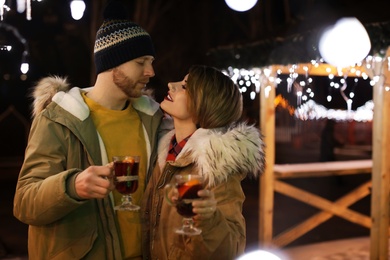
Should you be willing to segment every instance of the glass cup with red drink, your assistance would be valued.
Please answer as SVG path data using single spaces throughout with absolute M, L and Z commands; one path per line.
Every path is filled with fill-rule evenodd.
M 124 211 L 137 211 L 141 208 L 139 206 L 132 203 L 132 199 L 131 194 L 137 190 L 138 186 L 138 177 L 140 157 L 138 156 L 114 156 L 113 159 L 114 164 L 115 182 L 115 186 L 117 191 L 122 194 L 122 204 L 114 207 L 115 210 Z
M 201 229 L 194 227 L 193 219 L 192 218 L 195 214 L 192 210 L 192 202 L 201 198 L 197 195 L 198 191 L 204 189 L 204 180 L 202 176 L 198 175 L 186 174 L 188 175 L 176 175 L 174 178 L 174 184 L 170 184 L 166 185 L 165 190 L 166 198 L 170 204 L 175 206 L 178 212 L 183 218 L 183 222 L 180 228 L 175 230 L 176 233 L 186 235 L 199 235 L 202 231 Z

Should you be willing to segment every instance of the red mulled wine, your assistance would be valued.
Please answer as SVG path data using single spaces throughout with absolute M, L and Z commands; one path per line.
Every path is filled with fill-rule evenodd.
M 202 184 L 198 182 L 200 181 L 194 180 L 190 180 L 190 181 L 178 184 L 177 183 L 177 188 L 179 193 L 179 197 L 176 205 L 177 211 L 178 213 L 184 217 L 191 217 L 195 215 L 192 210 L 193 209 L 192 205 L 192 201 L 193 201 L 200 198 L 197 194 L 197 192 L 203 188 Z
M 115 186 L 116 186 L 117 191 L 121 193 L 122 194 L 129 194 L 133 193 L 137 190 L 138 186 L 138 180 L 139 162 L 131 161 L 118 161 L 114 162 L 114 170 L 116 178 Z

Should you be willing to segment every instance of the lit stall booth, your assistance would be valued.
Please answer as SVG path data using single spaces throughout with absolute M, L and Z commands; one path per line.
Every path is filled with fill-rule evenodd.
M 243 45 L 220 47 L 209 52 L 209 56 L 214 66 L 224 69 L 235 81 L 243 76 L 253 79 L 252 84 L 254 91 L 260 95 L 260 126 L 266 145 L 266 171 L 261 175 L 259 185 L 259 246 L 264 248 L 283 247 L 333 216 L 337 216 L 370 229 L 370 259 L 387 259 L 388 253 L 389 223 L 390 157 L 390 123 L 389 115 L 390 101 L 390 22 L 365 24 L 371 45 L 368 54 L 361 61 L 349 66 L 333 66 L 325 62 L 318 47 L 322 31 L 313 31 L 283 39 L 266 40 Z M 275 165 L 275 110 L 276 88 L 279 84 L 277 76 L 282 73 L 290 75 L 291 82 L 286 85 L 290 86 L 294 84 L 295 75 L 316 75 L 320 76 L 339 75 L 355 77 L 369 77 L 372 88 L 373 104 L 372 123 L 372 159 L 352 162 L 322 162 L 310 164 L 280 165 Z M 330 201 L 288 185 L 279 180 L 285 178 L 291 178 L 353 174 L 371 173 L 371 180 L 365 183 L 336 201 Z M 282 193 L 318 208 L 323 211 L 274 237 L 273 230 L 274 192 Z M 350 210 L 348 206 L 371 193 L 371 210 L 371 216 L 366 216 L 357 212 Z

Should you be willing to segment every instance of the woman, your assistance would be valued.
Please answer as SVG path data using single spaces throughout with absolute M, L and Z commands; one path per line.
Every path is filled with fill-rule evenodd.
M 148 184 L 143 201 L 143 257 L 149 259 L 233 259 L 244 252 L 246 237 L 245 221 L 241 211 L 245 196 L 240 183 L 247 175 L 254 176 L 263 170 L 264 161 L 263 144 L 259 130 L 243 122 L 239 123 L 242 112 L 242 97 L 238 88 L 230 78 L 215 68 L 203 66 L 193 66 L 182 81 L 168 84 L 169 90 L 168 95 L 160 105 L 163 110 L 173 118 L 175 128 L 161 139 L 158 150 L 158 163 Z M 200 174 L 205 177 L 207 185 L 205 189 L 198 192 L 202 200 L 193 202 L 193 209 L 196 226 L 202 230 L 202 234 L 195 236 L 188 236 L 176 234 L 173 229 L 180 226 L 182 218 L 177 212 L 164 198 L 164 186 L 170 182 L 176 174 Z

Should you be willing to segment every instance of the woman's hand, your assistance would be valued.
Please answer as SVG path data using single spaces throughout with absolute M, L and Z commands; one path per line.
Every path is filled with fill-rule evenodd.
M 197 200 L 193 202 L 192 201 L 193 211 L 193 212 L 197 214 L 192 218 L 196 221 L 199 220 L 205 220 L 209 219 L 213 217 L 216 210 L 217 201 L 215 199 L 213 191 L 207 189 L 203 189 L 203 190 L 198 191 L 198 196 L 202 198 L 201 200 Z

